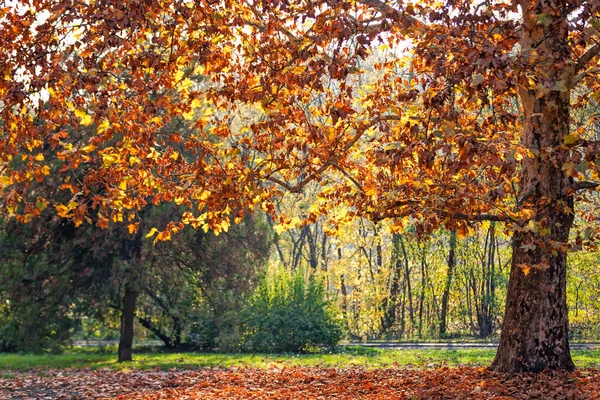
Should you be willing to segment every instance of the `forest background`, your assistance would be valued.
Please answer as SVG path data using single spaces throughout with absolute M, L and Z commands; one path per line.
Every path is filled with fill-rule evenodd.
M 180 232 L 168 242 L 135 239 L 123 225 L 104 229 L 90 227 L 75 228 L 71 222 L 50 215 L 26 225 L 5 220 L 2 229 L 2 267 L 0 271 L 0 350 L 5 351 L 60 352 L 75 341 L 118 340 L 125 304 L 134 292 L 134 310 L 137 340 L 158 340 L 167 348 L 183 350 L 258 351 L 303 351 L 336 344 L 338 340 L 360 341 L 497 340 L 502 320 L 511 251 L 510 240 L 499 223 L 487 222 L 476 226 L 468 235 L 458 235 L 453 231 L 439 230 L 429 235 L 419 235 L 413 225 L 393 234 L 385 221 L 376 224 L 361 218 L 348 218 L 334 229 L 325 218 L 306 226 L 298 217 L 292 226 L 275 225 L 267 215 L 259 213 L 217 235 L 200 229 Z M 578 252 L 570 255 L 567 283 L 571 339 L 577 341 L 596 341 L 600 335 L 600 276 L 598 252 Z M 278 205 L 287 215 L 299 215 L 310 206 L 313 197 L 307 188 L 303 193 L 286 196 Z M 177 208 L 163 206 L 146 215 L 147 224 L 159 224 L 171 219 Z M 261 298 L 285 303 L 244 306 L 251 299 L 259 299 L 265 290 L 270 292 Z M 252 335 L 257 316 L 263 317 L 260 336 Z M 295 301 L 286 297 L 295 282 L 300 297 Z M 131 254 L 139 250 L 143 262 L 134 266 Z M 303 331 L 306 336 L 295 341 L 290 337 Z M 311 308 L 324 309 L 326 315 L 312 313 Z M 285 329 L 289 338 L 276 337 Z M 126 285 L 135 274 L 135 285 Z M 338 213 L 343 216 L 348 211 L 339 208 Z

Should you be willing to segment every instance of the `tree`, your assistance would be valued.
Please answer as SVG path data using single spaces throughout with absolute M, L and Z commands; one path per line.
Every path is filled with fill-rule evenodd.
M 37 213 L 38 194 L 28 189 L 28 181 L 48 179 L 49 169 L 38 149 L 50 147 L 62 158 L 63 190 L 72 192 L 72 202 L 51 204 L 78 226 L 92 212 L 101 216 L 101 226 L 130 214 L 149 203 L 173 202 L 198 208 L 165 226 L 156 239 L 167 239 L 186 224 L 219 232 L 228 228 L 230 215 L 240 221 L 245 211 L 260 208 L 275 214 L 272 198 L 283 188 L 296 193 L 313 180 L 321 181 L 321 201 L 306 214 L 310 222 L 338 203 L 349 204 L 348 215 L 363 215 L 374 219 L 395 218 L 397 232 L 411 219 L 421 235 L 442 226 L 464 236 L 471 221 L 504 221 L 513 235 L 513 256 L 501 344 L 492 368 L 498 371 L 537 371 L 547 368 L 573 369 L 567 336 L 566 257 L 574 221 L 574 200 L 587 200 L 584 190 L 598 187 L 598 144 L 585 138 L 592 119 L 579 124 L 569 118 L 571 109 L 585 109 L 597 92 L 598 14 L 600 5 L 595 1 L 532 0 L 477 2 L 464 0 L 408 3 L 374 0 L 289 2 L 285 0 L 192 2 L 133 1 L 59 2 L 40 0 L 16 3 L 1 10 L 0 98 L 2 102 L 0 152 L 4 210 L 26 221 Z M 70 181 L 69 172 L 94 159 L 103 165 L 89 171 L 81 181 Z M 90 128 L 80 145 L 68 146 L 63 140 L 81 125 Z M 167 124 L 176 115 L 190 122 L 186 129 L 174 129 Z M 586 87 L 593 96 L 571 96 L 577 85 Z M 202 84 L 189 78 L 199 73 L 209 78 Z M 285 215 L 278 215 L 282 224 L 295 222 Z

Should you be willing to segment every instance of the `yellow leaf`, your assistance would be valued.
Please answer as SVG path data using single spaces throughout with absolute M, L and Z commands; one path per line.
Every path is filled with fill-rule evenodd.
M 188 212 L 184 212 L 182 216 L 182 223 L 186 224 L 187 225 L 195 221 L 195 219 L 192 213 Z
M 121 181 L 119 185 L 119 189 L 123 190 L 127 190 L 127 182 L 125 181 Z
M 171 232 L 169 231 L 162 231 L 164 232 L 160 232 L 155 239 L 154 242 L 161 241 L 167 241 L 171 239 Z
M 128 227 L 129 234 L 135 234 L 133 233 L 137 232 L 138 227 L 138 223 L 131 223 L 133 224 L 129 224 Z
M 157 160 L 159 156 L 159 155 L 155 148 L 154 147 L 150 147 L 150 151 L 147 155 L 146 158 L 150 158 L 154 160 Z
M 193 109 L 201 107 L 203 103 L 198 99 L 196 98 L 192 100 L 191 104 L 190 104 Z
M 287 230 L 288 230 L 289 226 L 283 225 L 276 225 L 274 228 L 275 232 L 279 235 L 280 235 Z
M 95 150 L 96 148 L 96 146 L 94 145 L 85 145 L 81 150 L 82 152 L 89 153 Z
M 531 232 L 537 232 L 538 228 L 537 224 L 532 220 L 530 220 L 527 226 Z
M 88 125 L 92 124 L 93 121 L 90 115 L 88 115 L 86 111 L 79 109 L 75 110 L 75 114 L 80 120 L 80 124 L 84 126 L 88 126 Z
M 377 194 L 377 189 L 375 188 L 372 188 L 368 189 L 365 193 L 365 195 L 369 197 L 373 196 Z
M 193 81 L 191 79 L 187 78 L 180 83 L 178 90 L 181 91 L 189 88 L 193 85 Z
M 297 228 L 301 227 L 303 225 L 303 221 L 299 218 L 298 217 L 294 217 L 290 222 L 290 225 L 295 226 Z
M 188 112 L 182 113 L 183 118 L 186 120 L 193 120 L 195 115 L 194 111 L 193 109 Z
M 43 161 L 44 159 L 44 155 L 40 153 L 36 155 L 35 158 L 36 161 Z
M 211 193 L 210 191 L 205 190 L 200 194 L 199 198 L 201 201 L 205 201 L 206 200 L 210 197 Z
M 109 128 L 110 128 L 110 121 L 107 119 L 103 119 L 101 123 L 98 125 L 97 132 L 98 134 L 102 134 L 104 132 Z
M 61 204 L 61 205 L 54 206 L 57 212 L 57 213 L 60 217 L 64 218 L 68 217 L 69 213 L 69 209 L 65 206 Z
M 306 65 L 301 65 L 296 67 L 292 70 L 293 75 L 294 74 L 297 75 L 303 73 L 306 69 L 307 68 Z
M 156 228 L 152 228 L 149 232 L 145 237 L 145 238 L 149 238 L 153 236 L 154 236 L 155 233 L 159 231 Z
M 224 232 L 228 232 L 228 231 L 230 224 L 229 220 L 223 220 L 220 226 L 221 228 Z

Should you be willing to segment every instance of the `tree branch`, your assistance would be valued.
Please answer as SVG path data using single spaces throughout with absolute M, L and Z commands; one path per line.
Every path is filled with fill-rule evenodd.
M 585 181 L 575 182 L 574 187 L 575 191 L 581 190 L 594 189 L 600 187 L 600 183 L 598 182 Z
M 595 57 L 600 54 L 600 44 L 596 43 L 590 48 L 581 56 L 577 59 L 575 67 L 576 72 L 580 71 L 585 68 L 590 61 Z
M 366 131 L 371 127 L 381 122 L 388 121 L 397 121 L 401 120 L 401 116 L 397 115 L 388 114 L 376 117 L 364 124 L 359 126 L 350 140 L 343 147 L 338 153 L 338 155 L 332 155 L 330 161 L 325 161 L 322 166 L 299 182 L 293 185 L 286 182 L 281 179 L 271 176 L 267 176 L 265 179 L 281 186 L 292 193 L 298 193 L 310 182 L 316 179 L 330 167 L 337 167 L 337 161 L 351 148 L 355 145 Z M 348 175 L 345 174 L 343 170 L 339 169 L 348 177 L 360 188 L 361 185 Z
M 423 31 L 426 25 L 413 16 L 405 12 L 403 12 L 391 6 L 385 2 L 380 0 L 358 0 L 358 2 L 364 5 L 368 6 L 381 12 L 385 16 L 390 16 L 401 22 L 404 26 L 413 28 L 419 31 Z
M 173 347 L 173 345 L 170 337 L 156 326 L 149 320 L 142 317 L 136 316 L 138 322 L 145 328 L 149 330 L 155 334 L 168 348 Z

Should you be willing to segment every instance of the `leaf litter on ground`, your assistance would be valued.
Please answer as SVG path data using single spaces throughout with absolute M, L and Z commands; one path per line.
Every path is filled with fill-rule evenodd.
M 0 399 L 116 399 L 120 400 L 183 399 L 412 399 L 572 399 L 579 400 L 600 399 L 600 369 L 582 369 L 574 372 L 548 371 L 537 374 L 529 373 L 511 375 L 495 373 L 481 367 L 439 367 L 431 369 L 414 369 L 398 367 L 379 369 L 284 366 L 266 368 L 207 368 L 196 370 L 145 371 L 79 370 L 52 370 L 21 372 L 8 372 L 0 376 Z

